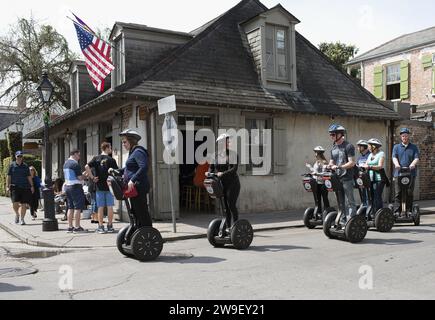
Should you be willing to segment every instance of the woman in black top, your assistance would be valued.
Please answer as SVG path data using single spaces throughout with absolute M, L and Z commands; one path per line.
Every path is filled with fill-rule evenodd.
M 231 217 L 233 222 L 231 225 L 238 221 L 239 215 L 236 205 L 240 192 L 241 187 L 238 174 L 237 174 L 239 158 L 236 152 L 230 150 L 230 136 L 227 134 L 222 134 L 217 140 L 218 146 L 221 150 L 216 155 L 214 163 L 210 165 L 209 172 L 212 173 L 216 173 L 221 180 L 224 191 L 224 197 L 228 222 L 231 223 Z

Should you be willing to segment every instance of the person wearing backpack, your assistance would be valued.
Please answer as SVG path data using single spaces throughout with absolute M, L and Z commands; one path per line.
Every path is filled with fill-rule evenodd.
M 345 137 L 346 133 L 346 129 L 342 125 L 334 124 L 329 127 L 329 134 L 334 143 L 331 153 L 331 159 L 328 167 L 333 170 L 338 172 L 342 187 L 341 191 L 343 201 L 340 206 L 345 209 L 342 219 L 342 223 L 344 224 L 357 214 L 357 207 L 354 195 L 354 188 L 355 166 L 356 165 L 355 158 L 355 148 L 353 145 L 346 141 Z
M 104 142 L 101 146 L 102 153 L 91 160 L 86 166 L 86 171 L 90 179 L 95 183 L 96 191 L 96 204 L 98 208 L 98 223 L 99 225 L 96 231 L 97 233 L 102 234 L 106 233 L 104 226 L 103 215 L 104 217 L 104 209 L 106 206 L 108 216 L 107 233 L 114 233 L 115 231 L 113 227 L 113 214 L 114 198 L 112 194 L 110 193 L 107 181 L 109 169 L 118 169 L 116 161 L 110 156 L 112 152 L 112 148 L 110 143 Z M 94 176 L 92 169 L 96 171 Z

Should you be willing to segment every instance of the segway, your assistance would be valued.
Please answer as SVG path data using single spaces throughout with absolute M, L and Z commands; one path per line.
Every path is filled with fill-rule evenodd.
M 120 253 L 131 258 L 135 258 L 140 261 L 145 262 L 152 261 L 158 258 L 163 248 L 163 240 L 159 231 L 151 227 L 139 227 L 135 217 L 132 213 L 130 203 L 124 193 L 126 186 L 118 170 L 112 170 L 107 180 L 108 185 L 111 192 L 117 200 L 124 201 L 128 213 L 130 224 L 119 231 L 117 238 L 117 247 Z
M 368 228 L 374 228 L 378 231 L 383 233 L 390 232 L 394 225 L 395 221 L 393 211 L 389 208 L 384 208 L 380 209 L 376 212 L 374 212 L 374 200 L 372 196 L 372 186 L 369 174 L 364 168 L 360 167 L 358 172 L 358 176 L 356 180 L 356 184 L 361 198 L 361 202 L 363 202 L 363 194 L 364 190 L 367 190 L 368 198 L 368 206 L 361 205 L 356 213 L 366 218 Z
M 216 248 L 221 248 L 227 245 L 232 245 L 239 250 L 246 250 L 252 243 L 254 234 L 252 226 L 247 220 L 239 220 L 232 224 L 231 214 L 228 207 L 225 202 L 222 182 L 217 175 L 213 173 L 209 173 L 208 178 L 204 180 L 204 185 L 207 191 L 213 199 L 219 199 L 220 203 L 221 211 L 223 218 L 213 220 L 208 227 L 207 236 L 209 243 Z
M 346 209 L 341 207 L 344 202 L 342 191 L 343 187 L 339 177 L 344 175 L 347 171 L 338 169 L 336 172 L 326 172 L 319 175 L 323 176 L 326 186 L 330 192 L 335 192 L 338 205 L 338 212 L 332 212 L 328 214 L 325 220 L 323 229 L 326 236 L 331 239 L 337 239 L 351 242 L 352 243 L 358 243 L 364 240 L 368 230 L 366 219 L 360 215 L 356 215 L 353 217 L 343 225 L 341 218 L 345 210 Z
M 411 208 L 408 207 L 407 202 L 409 194 L 409 191 L 412 179 L 411 172 L 410 168 L 402 167 L 399 171 L 399 175 L 398 180 L 399 188 L 401 188 L 401 203 L 402 215 L 399 213 L 395 213 L 395 222 L 399 224 L 404 223 L 414 223 L 415 227 L 420 225 L 420 209 L 418 204 L 412 204 Z M 394 211 L 394 206 L 390 204 L 389 208 Z
M 324 220 L 329 213 L 336 211 L 334 208 L 327 208 L 322 212 L 321 198 L 319 200 L 317 193 L 319 186 L 316 179 L 314 174 L 308 173 L 302 175 L 303 179 L 303 183 L 304 189 L 308 192 L 313 193 L 314 200 L 315 204 L 314 208 L 311 207 L 306 209 L 303 217 L 304 225 L 309 229 L 313 229 L 317 226 L 323 226 Z

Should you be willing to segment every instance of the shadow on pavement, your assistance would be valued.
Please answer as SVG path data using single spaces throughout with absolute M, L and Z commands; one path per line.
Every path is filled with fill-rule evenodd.
M 0 283 L 0 292 L 10 292 L 25 291 L 32 290 L 32 287 L 24 286 L 17 286 L 10 284 L 4 283 Z
M 392 234 L 396 233 L 400 233 L 417 234 L 421 234 L 425 233 L 430 234 L 435 234 L 435 232 L 434 230 L 422 229 L 419 227 L 417 227 L 412 229 L 402 228 L 393 229 L 391 232 Z M 424 225 L 427 226 L 429 225 Z
M 416 240 L 400 239 L 366 239 L 360 244 L 375 244 L 394 245 L 402 245 L 413 244 L 422 243 L 423 241 Z
M 313 248 L 297 246 L 277 245 L 267 245 L 265 246 L 253 246 L 248 249 L 249 251 L 266 252 L 278 252 L 292 250 L 300 250 L 311 249 Z
M 186 258 L 187 257 L 181 257 L 177 259 L 177 257 L 170 256 L 170 257 L 162 255 L 156 261 L 156 262 L 169 263 L 190 264 L 208 264 L 219 263 L 225 261 L 227 260 L 225 259 L 213 257 L 201 256 L 194 256 Z

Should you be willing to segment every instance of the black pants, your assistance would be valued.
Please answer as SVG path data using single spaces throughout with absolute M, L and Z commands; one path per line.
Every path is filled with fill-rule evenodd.
M 325 185 L 323 184 L 317 184 L 317 196 L 319 208 L 319 211 L 322 212 L 322 198 L 323 200 L 324 210 L 325 210 L 330 207 L 330 205 L 328 197 L 328 191 Z
M 399 185 L 399 180 L 396 176 L 394 179 L 395 200 L 394 206 L 394 210 L 397 214 L 402 212 L 401 202 L 401 198 L 402 194 L 401 189 Z M 410 185 L 408 190 L 407 205 L 407 210 L 410 211 L 412 210 L 413 198 L 414 191 L 415 187 L 415 182 L 416 178 L 411 176 L 411 180 Z
M 38 207 L 39 207 L 40 191 L 39 189 L 35 189 L 35 191 L 32 195 L 31 204 L 30 202 L 30 207 L 31 215 L 34 216 L 37 211 Z
M 239 196 L 241 187 L 239 179 L 235 179 L 229 183 L 224 186 L 224 199 L 226 210 L 227 218 L 227 222 L 229 223 L 232 221 L 231 227 L 239 218 L 239 214 L 238 210 L 236 206 L 237 200 Z
M 145 227 L 152 227 L 152 220 L 149 213 L 147 201 L 147 193 L 145 189 L 138 187 L 137 186 L 138 196 L 134 198 L 130 198 L 131 211 L 135 219 L 135 223 L 138 228 Z

